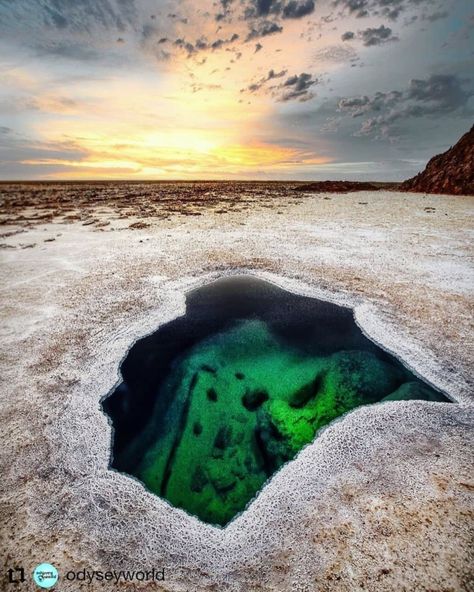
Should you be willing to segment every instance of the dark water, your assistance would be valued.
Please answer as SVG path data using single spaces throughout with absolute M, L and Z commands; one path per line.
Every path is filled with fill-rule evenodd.
M 209 523 L 224 525 L 246 506 L 272 474 L 313 440 L 318 430 L 339 416 L 361 405 L 384 401 L 419 399 L 431 401 L 448 401 L 445 397 L 414 375 L 397 360 L 366 338 L 354 322 L 351 310 L 311 298 L 291 294 L 269 283 L 249 277 L 234 277 L 222 279 L 189 293 L 186 302 L 186 315 L 165 325 L 133 346 L 121 367 L 123 383 L 102 403 L 114 426 L 112 467 L 135 476 L 153 492 Z

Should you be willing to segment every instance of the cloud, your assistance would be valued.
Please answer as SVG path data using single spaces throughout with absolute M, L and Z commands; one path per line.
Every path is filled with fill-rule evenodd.
M 156 26 L 155 26 L 151 24 L 147 23 L 143 26 L 142 31 L 142 38 L 145 42 L 154 38 L 159 35 L 159 32 Z
M 250 6 L 246 9 L 246 13 L 247 17 L 255 17 L 267 16 L 271 13 L 275 13 L 278 14 L 281 10 L 281 2 L 278 0 L 253 0 Z
M 474 27 L 474 12 L 467 19 L 463 18 L 463 25 L 450 31 L 445 40 L 441 46 L 443 48 L 452 48 L 457 51 L 462 50 L 463 47 L 468 47 L 472 56 L 472 39 Z
M 246 41 L 248 41 L 277 33 L 281 33 L 284 29 L 278 23 L 270 21 L 265 20 L 257 23 L 251 28 L 249 33 L 246 38 Z
M 368 28 L 362 31 L 358 31 L 358 37 L 363 41 L 363 45 L 368 47 L 380 45 L 387 42 L 394 41 L 398 41 L 398 37 L 392 36 L 392 29 L 383 25 L 379 26 L 381 27 L 375 28 Z
M 241 89 L 241 93 L 247 92 L 253 94 L 261 91 L 265 94 L 270 94 L 279 102 L 287 102 L 293 100 L 306 101 L 312 98 L 315 94 L 311 92 L 311 87 L 318 83 L 318 80 L 308 73 L 304 73 L 287 77 L 284 82 L 274 83 L 276 81 L 283 78 L 287 75 L 287 70 L 276 71 L 272 68 L 266 75 L 251 84 L 246 88 Z
M 11 178 L 14 171 L 18 169 L 23 174 L 29 170 L 31 174 L 31 167 L 27 164 L 32 161 L 38 161 L 39 163 L 56 159 L 66 159 L 72 162 L 79 161 L 87 156 L 87 151 L 80 147 L 74 140 L 54 141 L 39 141 L 32 137 L 16 132 L 12 128 L 0 127 L 0 134 L 5 134 L 5 142 L 0 145 L 0 177 L 7 178 Z
M 33 46 L 39 56 L 48 55 L 61 58 L 89 62 L 94 62 L 103 57 L 99 50 L 81 43 L 72 41 L 60 41 L 62 42 L 38 43 Z
M 376 46 L 388 42 L 400 40 L 397 36 L 392 35 L 392 29 L 383 25 L 381 25 L 377 28 L 370 27 L 364 30 L 358 31 L 357 35 L 352 31 L 347 31 L 342 34 L 341 38 L 343 42 L 359 39 L 363 41 L 363 45 L 367 47 Z
M 455 75 L 433 75 L 425 79 L 412 79 L 407 89 L 387 92 L 377 92 L 371 96 L 348 97 L 342 98 L 338 101 L 337 111 L 355 118 L 361 117 L 365 118 L 357 134 L 371 136 L 378 138 L 384 137 L 388 138 L 392 137 L 393 127 L 397 122 L 411 118 L 436 117 L 451 115 L 466 115 L 469 100 L 474 94 L 474 89 L 464 87 L 466 82 Z
M 231 6 L 233 2 L 233 0 L 220 0 L 220 4 L 222 8 L 222 11 L 218 12 L 215 16 L 215 20 L 218 21 L 224 20 L 230 16 L 231 12 Z
M 314 94 L 310 92 L 310 88 L 318 82 L 317 79 L 314 79 L 311 74 L 306 73 L 302 73 L 299 75 L 294 75 L 288 78 L 279 88 L 282 91 L 278 99 L 281 102 L 285 102 L 297 99 L 301 101 L 306 101 L 313 98 Z
M 174 13 L 171 13 L 167 15 L 169 19 L 174 19 L 183 24 L 188 24 L 188 19 L 186 18 L 184 18 L 179 15 Z
M 391 20 L 396 20 L 401 14 L 419 6 L 423 4 L 429 5 L 433 3 L 433 0 L 333 0 L 333 6 L 341 8 L 342 11 L 358 18 L 373 16 L 385 17 Z
M 366 16 L 368 16 L 368 12 L 367 8 L 369 4 L 369 0 L 336 0 L 333 2 L 333 6 L 340 7 L 345 11 L 349 12 L 350 14 L 354 14 L 359 18 Z
M 317 62 L 336 63 L 354 63 L 359 59 L 355 50 L 351 47 L 340 45 L 330 46 L 324 47 L 318 50 L 313 54 L 314 58 Z
M 290 0 L 283 8 L 282 14 L 284 18 L 301 18 L 310 14 L 314 12 L 315 6 L 315 2 L 312 0 L 306 0 L 300 1 L 294 0 Z
M 241 89 L 241 92 L 244 92 L 246 90 L 253 93 L 261 89 L 267 82 L 281 78 L 287 74 L 287 70 L 286 69 L 279 72 L 275 72 L 272 68 L 266 76 L 265 76 L 258 81 L 250 85 L 245 89 Z
M 184 50 L 190 55 L 196 51 L 195 46 L 191 43 L 184 40 L 186 39 L 181 38 L 177 38 L 173 43 L 173 45 Z
M 283 77 L 287 72 L 287 70 L 286 69 L 279 72 L 275 72 L 273 69 L 269 71 L 267 77 L 266 76 L 266 81 L 272 80 Z
M 344 41 L 346 41 L 354 39 L 355 35 L 355 33 L 351 31 L 346 31 L 346 32 L 342 34 L 341 39 Z
M 99 3 L 95 0 L 44 0 L 40 3 L 33 3 L 28 0 L 16 0 L 7 7 L 6 17 L 20 18 L 28 13 L 33 19 L 33 13 L 39 23 L 43 23 L 50 28 L 61 30 L 67 29 L 77 32 L 92 32 L 99 27 L 111 30 L 123 31 L 129 26 L 136 25 L 137 11 L 134 0 L 127 1 L 119 0 L 115 2 L 111 0 L 103 0 Z
M 192 94 L 199 92 L 203 90 L 218 90 L 222 88 L 222 86 L 218 84 L 210 84 L 198 83 L 194 83 L 190 86 Z
M 194 42 L 194 44 L 182 38 L 176 39 L 173 43 L 173 45 L 182 49 L 188 53 L 188 56 L 196 53 L 200 51 L 215 51 L 238 40 L 240 36 L 235 33 L 226 39 L 219 38 L 213 41 L 208 41 L 206 37 L 202 36 Z
M 43 0 L 35 2 L 28 0 L 18 0 L 7 2 L 0 0 L 0 36 L 5 43 L 19 51 L 26 49 L 30 57 L 33 52 L 40 56 L 50 56 L 83 62 L 88 61 L 110 65 L 110 57 L 114 64 L 123 63 L 129 59 L 135 47 L 147 53 L 153 50 L 151 44 L 159 29 L 151 25 L 149 11 L 144 10 L 142 2 L 119 0 L 104 0 L 100 2 L 93 0 Z M 123 48 L 118 52 L 122 40 L 127 42 L 127 52 Z
M 434 22 L 445 18 L 449 16 L 447 11 L 436 11 L 432 13 L 427 15 L 426 14 L 422 15 L 422 20 L 428 21 L 430 22 Z
M 431 106 L 434 112 L 451 111 L 464 106 L 473 94 L 473 89 L 468 90 L 464 88 L 461 80 L 456 75 L 432 75 L 427 80 L 419 79 L 411 79 L 408 91 L 408 98 L 423 103 L 426 107 Z
M 246 7 L 244 11 L 244 18 L 251 19 L 265 18 L 271 15 L 288 19 L 299 19 L 313 13 L 315 9 L 315 0 L 289 0 L 285 2 L 282 0 L 251 0 Z

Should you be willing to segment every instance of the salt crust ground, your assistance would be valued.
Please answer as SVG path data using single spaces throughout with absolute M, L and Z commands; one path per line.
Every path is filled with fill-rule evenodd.
M 274 207 L 188 217 L 176 214 L 164 220 L 147 220 L 149 227 L 139 230 L 127 228 L 132 220 L 114 219 L 102 201 L 100 217 L 111 222 L 105 229 L 75 222 L 5 227 L 1 256 L 2 354 L 0 362 L 2 433 L 1 461 L 2 489 L 0 554 L 7 567 L 20 563 L 28 569 L 45 560 L 57 566 L 61 574 L 73 569 L 148 569 L 165 566 L 167 579 L 163 586 L 60 583 L 60 592 L 83 590 L 250 591 L 443 591 L 474 590 L 473 407 L 472 293 L 474 284 L 472 258 L 474 201 L 470 198 L 376 193 L 304 196 L 295 204 L 280 198 Z M 98 402 L 119 380 L 118 367 L 133 341 L 184 311 L 184 292 L 225 273 L 254 273 L 285 288 L 355 307 L 355 318 L 364 331 L 459 403 L 400 402 L 358 409 L 330 427 L 276 475 L 247 510 L 224 530 L 205 525 L 147 492 L 140 483 L 108 469 L 111 430 Z

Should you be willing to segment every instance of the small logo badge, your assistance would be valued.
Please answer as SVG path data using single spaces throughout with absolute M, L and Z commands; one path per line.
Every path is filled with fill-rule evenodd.
M 42 563 L 35 568 L 33 572 L 33 578 L 36 584 L 42 588 L 51 588 L 57 583 L 58 579 L 58 572 L 56 568 L 52 565 L 47 563 Z

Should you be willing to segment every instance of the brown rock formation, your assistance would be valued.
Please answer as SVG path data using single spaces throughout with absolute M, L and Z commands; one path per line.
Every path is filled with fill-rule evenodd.
M 405 191 L 460 195 L 474 195 L 474 125 L 456 144 L 447 151 L 432 158 L 428 163 L 424 171 L 401 184 L 400 190 Z

